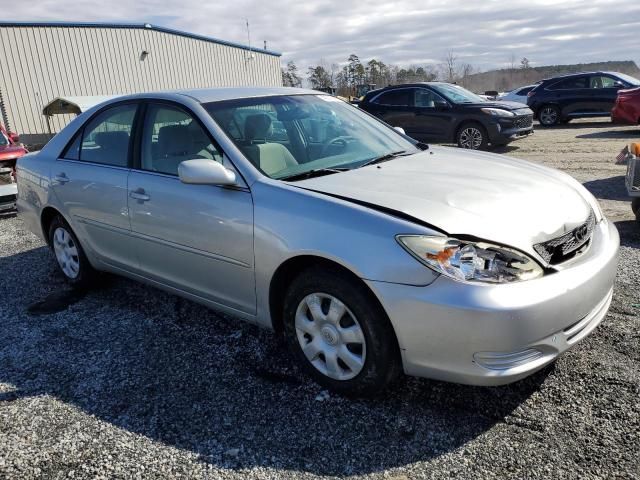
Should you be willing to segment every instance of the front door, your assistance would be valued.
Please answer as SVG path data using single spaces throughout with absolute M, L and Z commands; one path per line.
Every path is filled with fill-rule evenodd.
M 223 162 L 223 156 L 204 128 L 193 115 L 172 104 L 151 103 L 147 106 L 143 127 L 138 168 L 132 170 L 129 180 L 129 211 L 131 216 L 132 234 L 135 240 L 142 273 L 148 278 L 216 303 L 253 315 L 256 309 L 254 271 L 253 236 L 253 204 L 250 190 L 243 188 L 183 184 L 178 177 L 178 164 L 185 160 L 200 158 Z
M 129 157 L 132 127 L 138 106 L 135 102 L 110 107 L 99 113 L 80 130 L 72 142 L 53 166 L 51 172 L 51 188 L 61 204 L 64 213 L 85 249 L 89 250 L 103 262 L 125 269 L 135 269 L 137 261 L 130 242 L 130 225 L 127 207 L 127 184 L 129 172 Z
M 590 81 L 591 107 L 593 111 L 605 115 L 609 113 L 613 107 L 620 87 L 616 83 L 616 79 L 606 75 L 595 75 L 590 77 Z
M 415 88 L 413 97 L 414 105 L 414 116 L 406 132 L 410 136 L 418 140 L 425 142 L 440 142 L 447 141 L 452 137 L 448 133 L 452 127 L 452 116 L 449 111 L 448 102 L 436 93 L 429 89 L 425 88 Z

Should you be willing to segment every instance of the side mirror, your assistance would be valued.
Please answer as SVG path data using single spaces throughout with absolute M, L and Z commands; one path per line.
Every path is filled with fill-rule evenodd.
M 10 141 L 13 143 L 19 143 L 20 139 L 20 138 L 19 134 L 12 132 L 8 132 L 8 136 Z
M 404 135 L 406 135 L 406 134 L 405 130 L 401 127 L 396 126 L 392 128 L 395 128 L 393 129 Z
M 623 82 L 619 81 L 615 81 L 614 84 L 614 88 L 620 89 L 625 88 L 626 88 L 626 86 Z
M 442 100 L 435 100 L 434 102 L 434 106 L 436 109 L 445 110 L 449 109 L 450 107 L 448 103 L 446 101 Z
M 178 174 L 181 181 L 186 184 L 217 185 L 236 185 L 236 176 L 234 172 L 228 169 L 221 164 L 215 161 L 206 159 L 195 159 L 181 162 L 178 167 Z

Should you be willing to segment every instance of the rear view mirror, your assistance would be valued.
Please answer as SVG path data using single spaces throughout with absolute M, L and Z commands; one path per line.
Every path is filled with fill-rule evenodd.
M 178 174 L 181 181 L 186 184 L 223 185 L 236 185 L 236 176 L 234 172 L 228 169 L 221 164 L 213 160 L 205 159 L 195 159 L 181 162 L 178 167 Z

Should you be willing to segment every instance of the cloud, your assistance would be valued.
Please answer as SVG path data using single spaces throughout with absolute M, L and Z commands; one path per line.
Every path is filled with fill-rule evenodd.
M 294 59 L 303 70 L 322 59 L 327 63 L 343 63 L 352 52 L 364 60 L 375 58 L 399 65 L 440 63 L 450 50 L 462 61 L 483 69 L 505 66 L 512 54 L 519 58 L 526 56 L 533 65 L 574 63 L 609 60 L 640 60 L 637 47 L 640 28 L 640 3 L 631 1 L 592 0 L 587 4 L 582 0 L 536 0 L 488 1 L 398 0 L 394 2 L 375 0 L 366 2 L 350 0 L 302 2 L 298 0 L 267 1 L 259 0 L 186 0 L 171 2 L 164 0 L 112 1 L 33 0 L 14 3 L 11 8 L 11 20 L 101 21 L 147 22 L 247 44 L 245 19 L 249 17 L 252 44 L 260 48 L 267 39 L 269 49 L 283 52 L 284 60 Z

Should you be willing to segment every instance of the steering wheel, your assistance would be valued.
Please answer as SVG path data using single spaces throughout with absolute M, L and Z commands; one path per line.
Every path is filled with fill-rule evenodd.
M 339 136 L 333 138 L 325 143 L 323 147 L 321 153 L 323 157 L 332 146 L 341 146 L 343 151 L 347 146 L 348 144 L 358 140 L 352 136 Z

